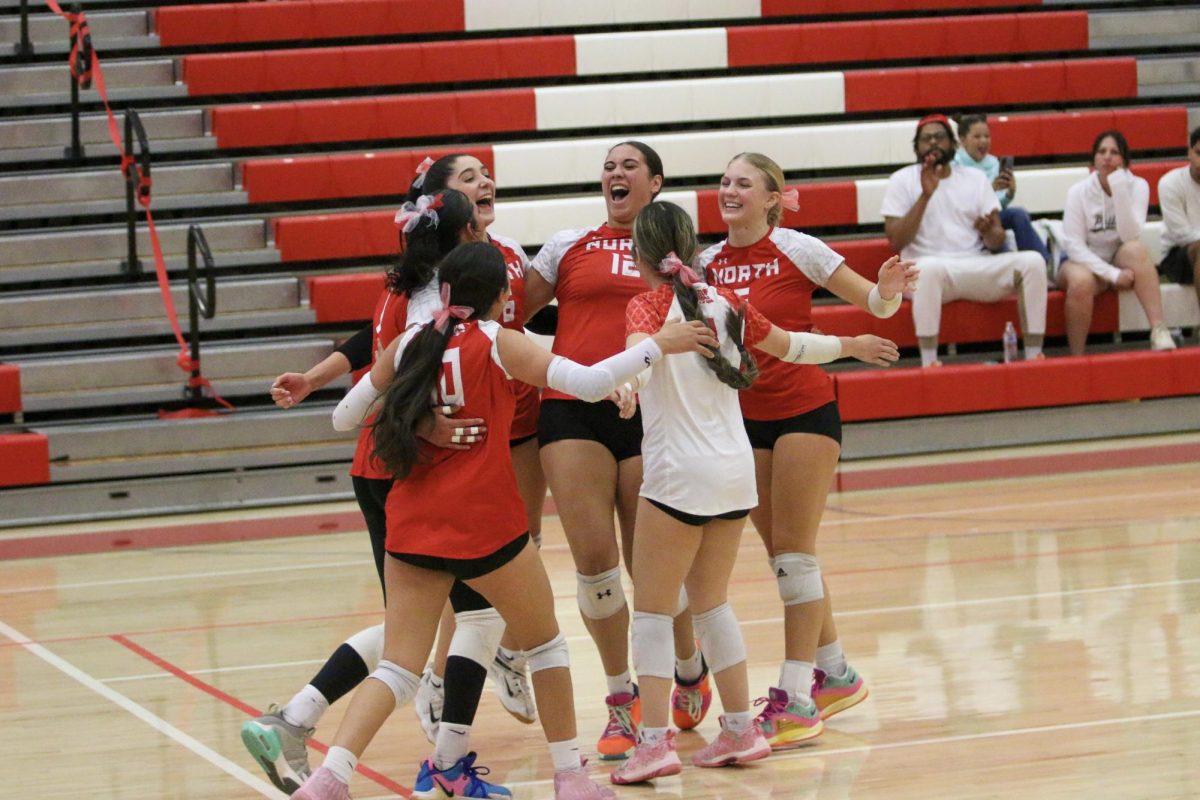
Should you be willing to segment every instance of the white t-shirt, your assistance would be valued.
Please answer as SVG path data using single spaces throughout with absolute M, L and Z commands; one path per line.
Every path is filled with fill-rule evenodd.
M 952 164 L 950 176 L 942 179 L 930 199 L 915 237 L 900 253 L 907 260 L 915 260 L 922 256 L 963 256 L 987 253 L 987 249 L 974 224 L 976 219 L 1000 208 L 996 195 L 985 174 L 979 170 Z M 881 208 L 881 216 L 899 218 L 905 216 L 921 197 L 920 164 L 912 164 L 890 175 Z
M 1166 248 L 1187 245 L 1200 239 L 1200 186 L 1191 176 L 1187 165 L 1172 170 L 1163 175 L 1158 184 L 1159 201 L 1163 216 L 1164 226 L 1162 241 Z
M 644 433 L 642 442 L 643 482 L 639 495 L 687 513 L 706 516 L 753 508 L 758 504 L 753 454 L 742 419 L 738 391 L 721 382 L 698 354 L 668 355 L 653 366 L 648 383 L 639 391 Z M 725 320 L 731 304 L 713 287 L 697 283 L 703 294 L 699 307 L 704 317 L 713 321 L 724 356 L 736 365 L 740 357 L 725 328 Z M 677 299 L 672 296 L 667 313 L 661 314 L 663 302 L 656 317 L 684 319 Z
M 1122 243 L 1138 240 L 1146 220 L 1149 201 L 1149 186 L 1147 182 L 1123 169 L 1110 174 L 1108 181 L 1113 195 L 1106 194 L 1100 184 L 1098 173 L 1094 172 L 1068 190 L 1063 217 L 1063 247 L 1071 261 L 1084 264 L 1097 276 L 1110 283 L 1115 281 L 1121 271 L 1111 263 Z

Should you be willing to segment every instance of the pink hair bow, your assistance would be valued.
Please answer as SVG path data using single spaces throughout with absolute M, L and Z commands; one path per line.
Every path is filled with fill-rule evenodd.
M 425 195 L 420 196 L 415 203 L 411 202 L 404 203 L 395 215 L 394 221 L 404 234 L 410 234 L 417 226 L 422 218 L 428 218 L 432 226 L 436 228 L 439 222 L 438 209 L 442 208 L 443 204 L 442 194 L 435 195 L 437 196 Z
M 420 188 L 423 186 L 427 172 L 434 163 L 432 158 L 427 156 L 419 163 L 415 170 L 415 177 L 412 183 L 413 186 Z
M 690 286 L 701 281 L 696 272 L 689 266 L 683 263 L 674 252 L 670 252 L 659 264 L 659 271 L 666 275 L 673 276 L 678 274 L 685 286 Z
M 794 212 L 799 210 L 800 206 L 799 201 L 799 194 L 797 188 L 789 188 L 781 193 L 781 205 L 785 210 Z
M 474 313 L 474 309 L 468 306 L 458 306 L 450 305 L 451 286 L 447 283 L 442 283 L 440 289 L 441 308 L 434 316 L 433 322 L 436 329 L 441 332 L 445 332 L 450 317 L 461 320 L 466 320 Z

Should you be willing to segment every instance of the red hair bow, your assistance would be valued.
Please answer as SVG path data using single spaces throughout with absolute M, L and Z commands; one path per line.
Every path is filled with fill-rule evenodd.
M 428 171 L 435 161 L 432 158 L 427 156 L 419 163 L 415 170 L 415 176 L 412 185 L 418 188 L 422 188 Z
M 403 204 L 394 217 L 394 221 L 404 234 L 410 234 L 417 226 L 422 218 L 428 218 L 432 226 L 436 228 L 440 222 L 437 210 L 443 207 L 443 198 L 440 192 L 437 196 L 421 195 L 416 202 L 407 202 Z
M 674 276 L 678 274 L 685 286 L 690 286 L 701 281 L 696 272 L 689 266 L 683 263 L 674 252 L 670 252 L 659 264 L 659 271 L 665 275 Z
M 799 210 L 799 194 L 797 188 L 789 188 L 781 193 L 781 205 L 785 210 L 794 212 Z

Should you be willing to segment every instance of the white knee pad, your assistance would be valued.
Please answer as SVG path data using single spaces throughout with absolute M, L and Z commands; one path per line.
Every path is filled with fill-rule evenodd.
M 553 668 L 569 668 L 569 648 L 561 632 L 551 640 L 525 652 L 529 669 L 531 673 Z
M 456 627 L 449 646 L 448 655 L 466 658 L 486 668 L 492 664 L 498 646 L 506 626 L 500 614 L 493 608 L 455 613 Z
M 365 629 L 354 634 L 345 641 L 361 657 L 369 672 L 375 669 L 382 657 L 384 642 L 384 624 Z
M 775 571 L 780 596 L 785 606 L 814 602 L 824 598 L 824 592 L 819 564 L 815 556 L 801 553 L 783 553 L 775 557 L 771 562 Z
M 411 672 L 390 661 L 381 659 L 376 669 L 368 676 L 384 683 L 393 693 L 396 703 L 396 708 L 410 701 L 416 693 L 420 679 Z
M 680 589 L 676 609 L 674 615 L 677 617 L 687 611 L 689 604 L 689 599 L 685 586 L 681 586 Z
M 589 619 L 600 620 L 607 619 L 620 611 L 627 604 L 620 576 L 620 567 L 616 567 L 592 577 L 577 573 L 577 596 L 580 609 L 583 615 Z
M 693 618 L 695 628 L 705 660 L 711 672 L 715 674 L 746 660 L 747 656 L 744 640 L 736 616 L 727 602 Z
M 674 657 L 673 618 L 666 615 L 634 611 L 632 619 L 632 648 L 634 669 L 638 677 L 655 677 L 670 679 L 674 677 Z

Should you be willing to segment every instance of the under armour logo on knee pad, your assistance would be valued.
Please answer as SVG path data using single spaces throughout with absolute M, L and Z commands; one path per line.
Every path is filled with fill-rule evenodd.
M 611 597 L 613 593 L 611 589 L 607 589 L 602 592 L 597 592 L 596 595 L 597 599 L 602 599 L 605 597 Z

